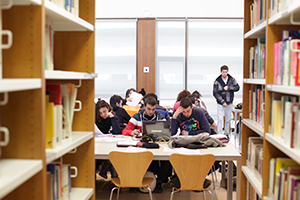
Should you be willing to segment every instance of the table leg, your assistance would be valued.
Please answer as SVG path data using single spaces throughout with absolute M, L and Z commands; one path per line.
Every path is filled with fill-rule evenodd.
M 233 161 L 228 161 L 228 171 L 227 186 L 227 200 L 232 200 L 233 184 Z
M 240 187 L 241 189 L 240 185 L 241 169 L 241 160 L 239 157 L 237 160 L 237 169 L 236 167 L 237 172 L 235 173 L 237 173 L 236 180 L 236 200 L 239 200 L 240 198 Z

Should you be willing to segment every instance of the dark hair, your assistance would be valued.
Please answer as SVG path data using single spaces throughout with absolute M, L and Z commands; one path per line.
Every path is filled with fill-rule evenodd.
M 100 108 L 106 107 L 110 113 L 112 111 L 112 107 L 104 100 L 101 100 L 97 102 L 95 108 L 95 122 L 101 122 L 102 117 L 101 117 L 99 112 Z
M 118 95 L 115 95 L 111 96 L 110 100 L 110 104 L 113 108 L 117 107 L 116 104 L 116 103 L 120 103 L 121 99 L 122 100 L 124 99 L 120 96 Z
M 137 92 L 136 91 L 134 88 L 131 88 L 127 90 L 125 94 L 125 98 L 128 98 L 131 91 Z
M 157 100 L 153 97 L 147 97 L 144 102 L 145 106 L 148 104 L 153 105 L 151 106 L 155 106 L 157 104 Z
M 143 95 L 144 97 L 146 94 L 146 90 L 145 92 L 144 88 L 142 88 L 141 91 L 137 92 Z
M 177 101 L 179 101 L 183 98 L 188 96 L 189 94 L 190 96 L 190 92 L 188 90 L 184 90 L 182 91 L 178 94 L 176 102 Z
M 202 95 L 196 90 L 191 94 L 195 97 L 198 98 L 202 97 Z
M 185 109 L 189 107 L 192 107 L 192 102 L 189 98 L 185 97 L 183 98 L 182 98 L 180 102 L 180 106 L 181 106 Z
M 228 71 L 229 70 L 227 65 L 222 65 L 224 66 L 221 66 L 220 70 L 222 73 L 223 70 L 227 70 Z
M 189 98 L 191 100 L 192 104 L 195 104 L 195 100 L 196 102 L 195 98 L 197 98 L 193 95 L 189 95 L 185 98 Z
M 149 93 L 145 95 L 144 98 L 145 99 L 149 97 L 151 97 L 155 98 L 156 102 L 158 99 L 158 98 L 156 94 L 152 93 Z

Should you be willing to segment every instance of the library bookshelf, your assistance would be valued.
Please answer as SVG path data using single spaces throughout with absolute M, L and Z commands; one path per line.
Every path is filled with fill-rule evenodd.
M 77 200 L 95 199 L 94 140 L 94 39 L 95 1 L 79 0 L 79 17 L 74 15 L 48 0 L 16 0 L 10 9 L 0 10 L 1 30 L 11 30 L 13 37 L 13 43 L 11 47 L 2 51 L 2 77 L 0 77 L 0 98 L 4 103 L 0 102 L 1 127 L 6 127 L 9 131 L 9 141 L 7 145 L 1 147 L 0 158 L 0 199 L 6 200 L 19 199 L 47 199 L 47 182 L 46 178 L 47 164 L 51 162 L 58 162 L 78 167 L 78 176 L 72 179 L 71 198 Z M 60 146 L 53 149 L 45 149 L 46 109 L 46 86 L 47 82 L 64 83 L 72 83 L 78 85 L 77 99 L 82 102 L 82 109 L 74 114 L 72 130 L 73 135 L 72 139 Z M 45 31 L 46 23 L 50 23 L 54 31 L 54 51 L 53 55 L 54 65 L 54 71 L 45 70 Z M 3 36 L 4 45 L 7 39 Z
M 277 94 L 300 96 L 300 87 L 290 86 L 286 86 L 274 84 L 274 44 L 282 40 L 282 36 L 283 30 L 300 30 L 300 1 L 295 0 L 291 0 L 289 4 L 283 5 L 281 10 L 274 13 L 272 10 L 272 3 L 275 1 L 267 0 L 258 1 L 246 0 L 244 2 L 244 84 L 243 98 L 242 151 L 242 170 L 240 199 L 245 199 L 248 193 L 247 182 L 249 182 L 253 187 L 259 199 L 274 199 L 274 197 L 269 196 L 268 186 L 269 182 L 269 160 L 272 158 L 285 157 L 293 160 L 300 164 L 299 150 L 291 148 L 287 145 L 285 145 L 281 137 L 275 137 L 270 131 L 272 110 L 271 106 L 272 102 L 272 95 Z M 262 174 L 261 179 L 257 179 L 254 172 L 247 165 L 247 144 L 248 137 L 261 137 L 263 140 L 263 153 Z M 251 55 L 249 53 L 250 48 L 257 45 L 258 38 L 265 38 L 265 79 L 250 79 L 250 71 L 249 73 Z M 264 88 L 264 120 L 261 125 L 250 117 L 249 109 L 251 110 L 249 102 L 251 92 L 249 92 L 250 88 L 256 86 Z M 251 18 L 253 14 L 251 14 L 251 6 L 257 2 L 262 2 L 265 7 L 265 16 L 259 23 L 254 26 L 252 26 Z M 292 18 L 297 19 L 297 23 L 293 22 Z

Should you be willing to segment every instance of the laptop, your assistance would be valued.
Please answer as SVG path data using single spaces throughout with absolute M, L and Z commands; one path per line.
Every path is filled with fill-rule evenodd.
M 169 139 L 171 136 L 171 121 L 142 121 L 142 134 L 143 136 L 147 135 L 152 137 L 153 138 L 158 139 L 156 138 L 162 137 L 165 139 Z

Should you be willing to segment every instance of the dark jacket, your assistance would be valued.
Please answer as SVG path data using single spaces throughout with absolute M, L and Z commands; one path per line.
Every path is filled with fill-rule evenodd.
M 177 133 L 177 129 L 180 128 L 181 131 L 184 130 L 189 132 L 189 135 L 196 135 L 202 133 L 211 133 L 209 124 L 203 112 L 198 108 L 193 108 L 191 116 L 188 118 L 187 118 L 181 113 L 178 115 L 176 119 L 172 118 L 171 123 L 171 135 L 175 135 Z
M 119 117 L 115 116 L 111 118 L 107 117 L 106 119 L 102 119 L 101 117 L 101 122 L 97 121 L 96 124 L 100 131 L 105 134 L 111 133 L 116 134 L 120 134 L 121 132 L 120 126 L 119 126 L 118 122 L 118 118 Z
M 225 85 L 221 75 L 215 80 L 213 88 L 213 95 L 216 99 L 217 103 L 223 105 L 224 103 L 229 104 L 230 104 L 233 102 L 234 96 L 234 92 L 237 92 L 239 89 L 240 88 L 238 84 L 234 78 L 230 75 L 228 73 L 228 77 L 227 84 Z M 228 86 L 228 90 L 227 91 L 225 90 L 224 89 L 225 86 Z
M 116 116 L 118 117 L 118 121 L 121 128 L 123 129 L 128 123 L 131 117 L 130 116 L 126 111 L 124 108 L 118 107 L 113 107 L 113 111 L 114 111 Z

